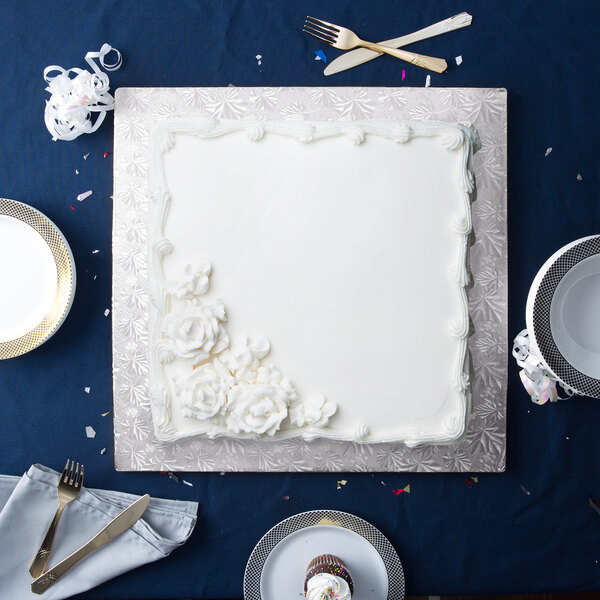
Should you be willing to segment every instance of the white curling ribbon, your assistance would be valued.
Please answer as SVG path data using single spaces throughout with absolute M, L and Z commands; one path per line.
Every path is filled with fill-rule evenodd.
M 513 345 L 513 356 L 518 364 L 522 369 L 519 374 L 522 382 L 526 390 L 534 403 L 542 405 L 549 401 L 555 402 L 576 395 L 573 389 L 556 379 L 544 366 L 541 357 L 531 350 L 528 331 L 524 329 L 515 337 Z M 568 397 L 566 398 L 559 397 L 557 389 L 557 383 L 563 388 Z
M 114 99 L 109 93 L 109 76 L 102 72 L 94 60 L 95 58 L 106 71 L 114 71 L 122 65 L 122 57 L 119 51 L 104 43 L 99 52 L 88 52 L 85 57 L 93 72 L 77 68 L 66 70 L 59 66 L 53 65 L 46 67 L 43 74 L 45 81 L 49 84 L 46 90 L 52 95 L 46 102 L 44 118 L 46 126 L 53 140 L 72 140 L 84 133 L 92 133 L 100 127 L 108 111 L 114 108 Z M 117 54 L 116 62 L 107 65 L 105 58 L 111 51 Z M 98 113 L 94 121 L 92 113 Z

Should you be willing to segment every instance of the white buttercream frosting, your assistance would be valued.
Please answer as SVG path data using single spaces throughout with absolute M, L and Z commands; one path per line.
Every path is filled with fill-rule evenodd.
M 307 600 L 351 600 L 351 595 L 350 588 L 348 584 L 344 579 L 332 574 L 324 573 L 320 573 L 308 579 L 306 595 Z
M 163 335 L 170 343 L 173 354 L 177 357 L 190 360 L 195 364 L 207 359 L 213 354 L 217 354 L 226 348 L 229 342 L 228 335 L 223 325 L 226 318 L 224 304 L 218 300 L 210 303 L 197 305 L 192 303 L 187 304 L 175 311 L 165 315 L 162 329 Z
M 471 203 L 474 186 L 472 155 L 480 142 L 470 124 L 378 122 L 242 122 L 206 120 L 161 122 L 151 138 L 150 187 L 152 201 L 150 236 L 151 357 L 150 376 L 155 433 L 163 441 L 190 435 L 324 438 L 364 442 L 403 441 L 408 444 L 455 442 L 464 433 L 470 398 L 468 347 L 469 321 L 467 297 Z M 364 205 L 360 191 L 375 164 L 380 190 L 374 204 Z M 296 155 L 301 152 L 304 166 L 297 178 L 302 183 L 307 168 L 315 178 L 312 193 L 296 184 Z M 273 176 L 253 186 L 259 176 L 249 144 L 257 148 L 257 160 L 268 161 Z M 234 157 L 240 177 L 230 178 L 225 167 Z M 220 276 L 211 282 L 211 259 Z M 200 187 L 194 178 L 201 167 L 204 180 Z M 333 185 L 342 187 L 339 194 L 325 193 Z M 286 193 L 282 195 L 278 179 L 284 177 Z M 317 172 L 324 161 L 328 166 L 320 176 Z

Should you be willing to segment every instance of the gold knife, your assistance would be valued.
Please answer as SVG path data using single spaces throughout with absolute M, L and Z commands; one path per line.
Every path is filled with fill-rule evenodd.
M 95 536 L 88 542 L 62 561 L 41 575 L 31 583 L 31 591 L 36 594 L 41 594 L 46 591 L 49 587 L 72 567 L 82 559 L 95 550 L 99 548 L 125 531 L 135 523 L 142 515 L 145 511 L 150 500 L 150 496 L 146 494 L 120 513 L 111 521 Z

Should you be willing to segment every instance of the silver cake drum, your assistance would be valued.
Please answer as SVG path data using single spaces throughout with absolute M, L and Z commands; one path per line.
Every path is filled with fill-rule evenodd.
M 600 399 L 600 235 L 594 235 L 573 241 L 555 252 L 545 263 L 535 277 L 529 292 L 526 309 L 526 321 L 532 348 L 541 358 L 544 365 L 557 380 L 578 394 Z

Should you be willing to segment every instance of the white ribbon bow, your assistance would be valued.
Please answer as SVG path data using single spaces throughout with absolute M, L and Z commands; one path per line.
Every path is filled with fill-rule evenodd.
M 536 354 L 530 347 L 529 335 L 527 329 L 523 329 L 514 339 L 513 349 L 512 353 L 518 364 L 522 369 L 519 374 L 522 382 L 525 388 L 530 395 L 533 402 L 537 404 L 544 404 L 549 401 L 554 402 L 566 399 L 576 394 L 574 390 L 554 377 L 544 366 L 541 357 Z M 564 399 L 558 395 L 557 386 L 557 382 L 561 386 L 567 395 Z
M 108 111 L 114 108 L 114 99 L 109 93 L 109 76 L 102 72 L 93 59 L 97 59 L 102 67 L 107 71 L 117 70 L 122 65 L 122 54 L 105 42 L 99 52 L 88 52 L 84 58 L 92 68 L 94 73 L 78 68 L 66 70 L 59 66 L 53 65 L 46 67 L 43 73 L 45 81 L 49 84 L 46 89 L 52 96 L 46 101 L 45 116 L 45 124 L 53 139 L 72 140 L 84 133 L 92 133 L 100 127 Z M 106 65 L 105 56 L 114 51 L 117 55 L 116 62 Z M 93 120 L 92 113 L 97 113 L 97 118 Z M 50 77 L 51 72 L 59 73 Z

